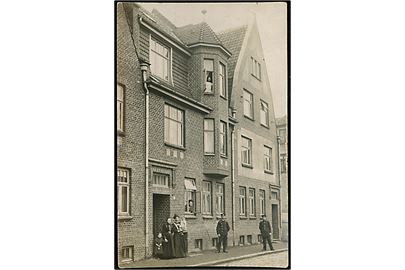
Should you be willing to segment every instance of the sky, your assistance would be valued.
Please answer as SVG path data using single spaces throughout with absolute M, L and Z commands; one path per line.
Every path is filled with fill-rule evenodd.
M 239 26 L 248 23 L 249 18 L 254 14 L 256 17 L 268 72 L 273 99 L 275 114 L 277 118 L 286 115 L 287 109 L 287 5 L 284 3 L 188 3 L 146 3 L 138 2 L 145 8 L 150 11 L 154 8 L 158 10 L 173 23 L 177 26 L 181 26 L 189 24 L 195 24 L 205 20 L 215 32 Z M 205 18 L 201 11 L 206 10 Z

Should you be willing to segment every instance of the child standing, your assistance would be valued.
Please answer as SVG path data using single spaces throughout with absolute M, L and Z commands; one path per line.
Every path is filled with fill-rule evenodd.
M 163 253 L 163 246 L 162 248 L 163 240 L 162 233 L 159 232 L 156 239 L 155 240 L 155 256 L 160 259 L 161 257 L 162 259 Z

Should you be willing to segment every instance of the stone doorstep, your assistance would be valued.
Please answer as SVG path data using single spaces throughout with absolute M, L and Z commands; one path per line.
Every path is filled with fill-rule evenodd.
M 268 254 L 278 253 L 286 251 L 288 251 L 288 248 L 283 248 L 285 249 L 281 249 L 270 251 L 263 251 L 251 254 L 243 255 L 244 256 L 235 257 L 207 262 L 192 265 L 184 266 L 186 267 L 190 267 L 209 266 L 224 263 L 241 260 L 244 259 L 255 257 Z

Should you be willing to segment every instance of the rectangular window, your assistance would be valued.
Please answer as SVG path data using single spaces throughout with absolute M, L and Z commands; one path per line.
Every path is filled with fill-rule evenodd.
M 194 214 L 195 214 L 196 193 L 196 188 L 195 179 L 186 179 L 184 180 L 185 190 L 185 203 L 184 201 L 185 209 L 185 213 Z
M 122 261 L 132 261 L 133 259 L 133 246 L 127 246 L 122 248 Z
M 218 183 L 216 183 L 215 187 L 215 204 L 216 214 L 219 215 L 224 213 L 224 184 Z
M 266 213 L 265 208 L 266 210 L 265 201 L 265 190 L 259 190 L 259 197 L 260 211 L 260 215 L 265 215 Z
M 163 45 L 162 44 L 151 37 L 150 44 L 150 69 L 152 74 L 157 76 L 167 81 L 169 81 L 169 71 L 170 65 L 169 48 Z
M 251 166 L 252 164 L 252 157 L 251 159 L 252 151 L 252 140 L 248 138 L 242 136 L 241 138 L 242 142 L 241 147 L 241 152 L 242 158 L 241 156 L 242 164 L 243 164 Z
M 253 119 L 253 94 L 244 89 L 243 91 L 244 105 L 244 115 L 252 119 Z
M 124 130 L 124 90 L 123 86 L 119 85 L 117 85 L 117 130 L 123 132 Z
M 240 210 L 240 215 L 245 216 L 246 214 L 246 187 L 241 187 L 239 188 L 240 192 L 239 200 Z
M 204 119 L 204 153 L 207 154 L 213 154 L 215 153 L 214 146 L 214 119 Z
M 214 61 L 211 59 L 204 59 L 204 79 L 205 87 L 204 92 L 207 93 L 213 93 L 213 81 Z
M 252 75 L 258 79 L 260 80 L 261 78 L 261 66 L 259 62 L 252 57 L 251 58 L 251 63 Z
M 285 144 L 286 142 L 286 129 L 280 129 L 279 132 L 280 142 L 281 144 Z
M 280 160 L 281 162 L 281 173 L 286 173 L 287 171 L 287 159 L 286 154 L 281 154 Z
M 247 235 L 247 243 L 251 245 L 252 243 L 252 235 Z
M 195 239 L 195 248 L 201 250 L 202 250 L 203 244 L 203 240 L 201 239 Z
M 130 198 L 129 194 L 130 190 L 129 173 L 129 170 L 121 168 L 118 168 L 117 173 L 117 182 L 118 188 L 117 186 L 118 197 L 117 195 L 118 203 L 118 215 L 121 216 L 125 215 L 129 215 L 129 204 Z
M 274 191 L 272 191 L 271 194 L 271 199 L 276 200 L 278 200 L 278 192 Z
M 226 156 L 227 154 L 227 124 L 225 122 L 221 121 L 220 124 L 220 152 L 221 154 Z
M 264 146 L 264 170 L 268 172 L 271 172 L 272 170 L 272 149 L 270 147 Z
M 224 65 L 220 63 L 219 66 L 219 84 L 218 89 L 219 87 L 220 96 L 227 98 L 226 87 L 226 70 L 225 65 Z
M 219 238 L 212 238 L 212 247 L 217 247 L 218 239 Z
M 245 245 L 245 238 L 242 234 L 242 236 L 240 236 L 239 245 Z
M 169 175 L 157 173 L 154 172 L 153 175 L 153 186 L 165 187 L 169 187 Z
M 167 104 L 164 104 L 164 124 L 165 132 L 164 134 L 165 142 L 173 145 L 180 146 L 184 147 L 184 112 L 181 110 Z
M 249 188 L 249 207 L 250 213 L 249 211 L 250 216 L 256 216 L 255 194 L 255 189 L 253 188 Z
M 206 215 L 212 215 L 212 211 L 211 207 L 212 203 L 212 198 L 211 193 L 212 191 L 211 182 L 203 181 L 203 192 L 202 209 L 202 213 Z
M 261 234 L 258 234 L 258 242 L 261 243 L 262 242 L 262 238 Z
M 262 125 L 266 126 L 267 128 L 269 125 L 269 111 L 268 104 L 266 102 L 262 101 L 261 102 L 260 119 Z

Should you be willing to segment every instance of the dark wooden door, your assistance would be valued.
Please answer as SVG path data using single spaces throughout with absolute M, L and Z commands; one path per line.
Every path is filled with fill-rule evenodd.
M 272 238 L 275 239 L 279 239 L 279 214 L 278 205 L 276 204 L 272 204 L 272 225 L 273 233 Z

